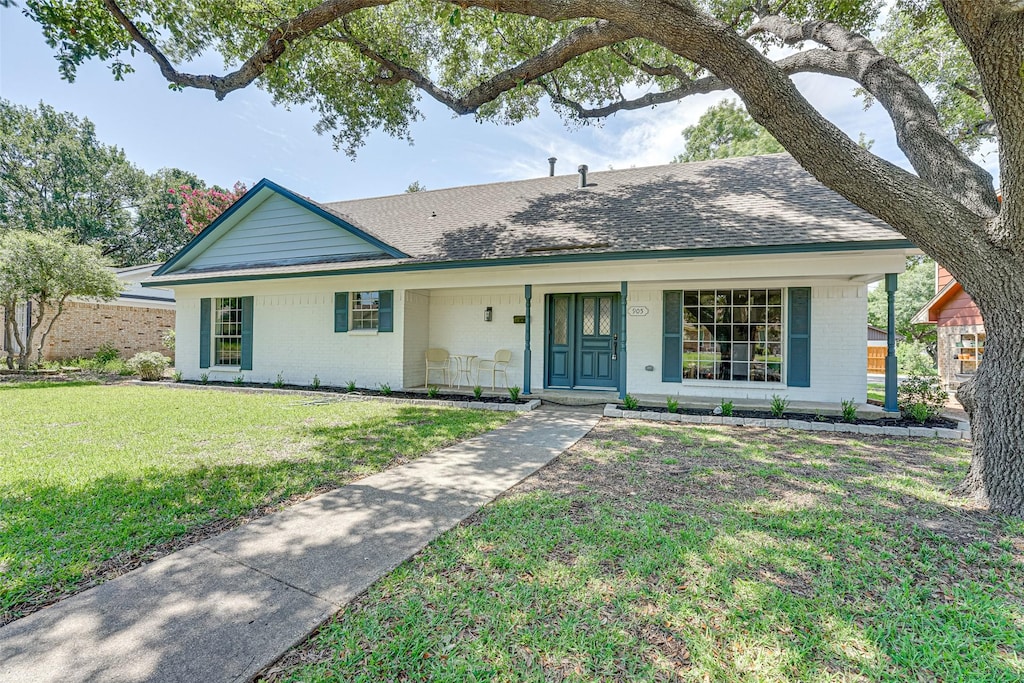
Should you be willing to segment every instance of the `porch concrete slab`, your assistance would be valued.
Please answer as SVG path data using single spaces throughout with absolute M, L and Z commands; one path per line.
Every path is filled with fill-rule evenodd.
M 0 628 L 0 681 L 124 681 L 223 682 L 248 680 L 301 640 L 348 601 L 443 532 L 475 512 L 479 507 L 540 468 L 588 433 L 601 416 L 537 410 L 491 432 L 309 500 L 173 554 Z
M 0 628 L 0 680 L 44 682 L 87 681 L 155 681 L 166 682 L 246 680 L 266 664 L 266 655 L 286 651 L 337 610 L 337 606 L 201 546 L 192 546 Z

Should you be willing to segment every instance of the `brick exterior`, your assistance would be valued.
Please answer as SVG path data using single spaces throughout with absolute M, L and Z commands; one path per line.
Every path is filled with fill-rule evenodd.
M 163 334 L 175 328 L 175 311 L 170 309 L 83 302 L 69 302 L 50 333 L 43 351 L 43 360 L 56 360 L 80 357 L 92 357 L 103 344 L 111 345 L 119 350 L 122 358 L 129 358 L 138 352 L 157 351 L 173 357 L 173 351 L 166 349 L 161 342 Z M 52 316 L 48 314 L 39 330 L 44 330 Z

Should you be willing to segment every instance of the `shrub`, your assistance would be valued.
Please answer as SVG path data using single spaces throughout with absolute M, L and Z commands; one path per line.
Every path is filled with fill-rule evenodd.
M 732 401 L 727 401 L 723 400 L 720 405 L 721 410 L 721 414 L 725 417 L 732 417 L 734 409 L 734 405 Z
M 209 380 L 209 374 L 207 373 L 201 373 L 199 377 L 199 380 L 201 384 L 207 384 Z
M 355 380 L 349 380 L 346 384 L 345 388 L 347 392 L 353 392 L 357 389 Z
M 906 416 L 916 419 L 914 411 L 917 404 L 924 407 L 916 409 L 917 415 L 926 414 L 922 422 L 928 418 L 938 416 L 944 408 L 948 400 L 948 395 L 942 387 L 939 378 L 934 376 L 918 376 L 910 376 L 897 387 L 897 399 L 900 410 Z
M 483 390 L 481 386 L 478 385 L 473 387 L 473 394 L 476 399 L 480 399 L 482 395 Z
M 382 383 L 379 388 L 381 394 L 385 396 L 390 396 L 393 392 L 392 388 L 391 388 L 389 383 Z
M 102 344 L 97 350 L 94 355 L 94 359 L 98 364 L 103 365 L 120 358 L 120 350 L 109 344 Z
M 173 381 L 177 383 L 182 381 L 183 377 L 183 375 L 182 371 L 176 369 L 173 373 Z
M 897 343 L 896 352 L 898 367 L 901 374 L 912 376 L 933 376 L 937 375 L 932 358 L 928 355 L 925 345 L 916 341 L 902 341 Z
M 319 377 L 315 374 L 312 380 L 311 385 L 311 389 L 315 391 L 319 389 L 321 385 L 321 381 Z
M 841 401 L 842 421 L 849 423 L 855 422 L 857 418 L 857 405 L 853 398 Z
M 233 383 L 237 386 L 241 386 L 244 382 L 245 380 L 244 375 L 240 374 L 233 379 Z
M 929 407 L 923 403 L 916 403 L 908 407 L 908 417 L 920 423 L 924 423 L 932 416 Z
M 284 386 L 283 372 L 279 372 L 276 377 L 275 381 L 273 383 L 273 387 L 280 389 Z
M 170 329 L 161 337 L 161 341 L 164 347 L 170 350 L 175 350 L 176 338 L 176 334 L 174 329 Z
M 144 381 L 153 381 L 160 380 L 163 376 L 164 371 L 169 367 L 172 360 L 157 352 L 145 352 L 137 354 L 127 361 L 127 366 Z
M 677 399 L 673 397 L 666 397 L 666 405 L 668 412 L 672 413 L 676 413 L 678 409 L 679 403 Z
M 771 398 L 770 411 L 775 418 L 781 418 L 789 407 L 789 400 L 777 394 L 773 394 Z
M 637 399 L 630 394 L 626 394 L 622 401 L 624 409 L 634 411 L 639 408 L 639 403 Z
M 427 396 L 432 399 L 437 398 L 439 394 L 439 388 L 435 385 L 431 385 L 427 391 Z
M 507 388 L 510 398 L 513 403 L 518 402 L 521 389 L 519 386 L 512 386 Z

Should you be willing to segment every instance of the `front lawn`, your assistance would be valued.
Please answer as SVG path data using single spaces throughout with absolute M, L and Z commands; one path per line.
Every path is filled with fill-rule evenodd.
M 968 450 L 948 443 L 735 428 L 698 428 L 606 420 L 574 449 L 387 576 L 268 672 L 270 678 L 291 680 L 574 681 L 1020 681 L 1024 675 L 1024 522 L 981 512 L 946 493 L 966 471 Z
M 144 561 L 273 509 L 290 500 L 306 497 L 503 424 L 511 414 L 420 407 L 374 402 L 317 401 L 306 397 L 118 385 L 31 383 L 0 386 L 0 553 L 0 624 L 99 579 L 120 574 Z

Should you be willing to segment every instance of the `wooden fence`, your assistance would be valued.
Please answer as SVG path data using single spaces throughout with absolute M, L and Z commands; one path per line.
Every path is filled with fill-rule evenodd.
M 870 374 L 885 374 L 885 361 L 887 350 L 886 346 L 867 346 L 867 372 Z

